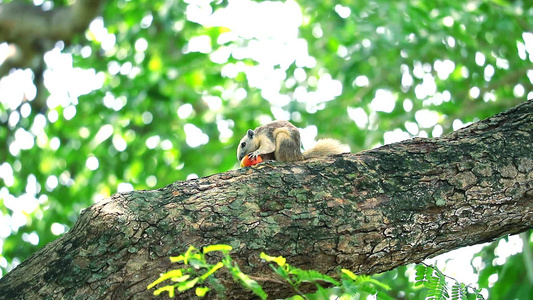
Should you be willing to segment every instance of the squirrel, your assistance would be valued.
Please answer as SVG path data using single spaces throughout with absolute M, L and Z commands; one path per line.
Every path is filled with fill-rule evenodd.
M 300 134 L 298 128 L 287 121 L 274 121 L 265 125 L 258 127 L 254 130 L 248 129 L 247 133 L 241 140 L 237 149 L 237 157 L 240 162 L 248 153 L 251 160 L 255 160 L 256 157 L 260 155 L 264 160 L 275 160 L 283 162 L 299 161 L 311 158 L 324 156 L 349 152 L 349 147 L 334 139 L 319 139 L 314 147 L 302 153 L 300 149 Z

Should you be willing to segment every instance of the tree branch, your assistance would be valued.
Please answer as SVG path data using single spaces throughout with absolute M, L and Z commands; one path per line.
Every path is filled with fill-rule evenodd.
M 232 255 L 245 273 L 258 277 L 268 277 L 269 269 L 258 257 L 261 250 L 270 255 L 284 255 L 293 266 L 331 273 L 340 267 L 367 274 L 385 271 L 409 263 L 415 262 L 464 246 L 493 240 L 504 235 L 518 233 L 533 227 L 533 99 L 510 110 L 440 138 L 430 139 L 414 139 L 355 154 L 347 154 L 293 163 L 263 163 L 254 168 L 244 168 L 194 180 L 177 182 L 161 189 L 117 194 L 86 209 L 72 229 L 59 239 L 47 245 L 0 280 L 1 299 L 72 298 L 87 297 L 117 299 L 147 299 L 153 294 L 145 289 L 159 274 L 177 266 L 171 265 L 168 257 L 184 251 L 191 245 L 201 247 L 212 244 L 225 243 L 233 246 Z M 228 298 L 249 298 L 249 293 L 226 281 Z M 266 291 L 279 298 L 289 292 L 266 282 Z
M 7 75 L 12 68 L 30 68 L 34 71 L 42 66 L 44 53 L 52 48 L 56 42 L 61 40 L 68 44 L 76 35 L 84 32 L 88 27 L 91 21 L 99 14 L 105 0 L 77 0 L 71 6 L 60 7 L 45 12 L 42 8 L 27 3 L 17 2 L 0 3 L 0 42 L 6 42 L 17 46 L 11 46 L 17 50 L 0 65 L 0 77 Z
M 44 11 L 39 7 L 26 3 L 12 2 L 0 4 L 0 40 L 17 44 L 27 44 L 28 41 L 41 39 L 70 41 L 74 35 L 81 33 L 86 30 L 91 21 L 97 16 L 105 0 L 77 0 L 71 6 L 55 8 L 49 11 Z

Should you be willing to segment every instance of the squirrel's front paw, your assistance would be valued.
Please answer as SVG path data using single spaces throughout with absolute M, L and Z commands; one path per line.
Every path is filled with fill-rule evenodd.
M 248 156 L 251 161 L 255 161 L 260 154 L 258 151 L 255 151 L 250 153 L 249 152 Z

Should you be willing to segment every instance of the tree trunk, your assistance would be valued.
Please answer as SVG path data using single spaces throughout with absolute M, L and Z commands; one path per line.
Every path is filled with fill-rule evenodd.
M 331 273 L 340 267 L 367 274 L 381 272 L 461 247 L 493 240 L 504 235 L 518 233 L 533 227 L 533 101 L 531 100 L 508 111 L 440 138 L 428 139 L 417 138 L 355 154 L 346 154 L 294 163 L 267 162 L 251 168 L 244 168 L 193 180 L 177 182 L 161 189 L 117 194 L 86 209 L 72 229 L 62 237 L 44 247 L 0 280 L 0 299 L 38 299 L 53 298 L 76 299 L 146 299 L 152 297 L 152 291 L 145 288 L 162 273 L 179 265 L 170 265 L 169 256 L 185 251 L 190 244 L 199 247 L 221 243 L 233 246 L 232 256 L 239 262 L 244 273 L 259 276 L 273 276 L 259 258 L 261 250 L 270 255 L 283 255 L 292 265 Z M 236 286 L 227 284 L 228 297 L 250 298 L 250 294 Z M 286 292 L 279 285 L 266 288 L 271 295 L 282 295 Z

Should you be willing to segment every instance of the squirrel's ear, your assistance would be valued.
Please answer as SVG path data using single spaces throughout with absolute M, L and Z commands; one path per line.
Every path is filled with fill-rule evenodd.
M 249 139 L 253 139 L 254 133 L 254 131 L 250 129 L 248 129 L 247 134 L 249 138 Z

